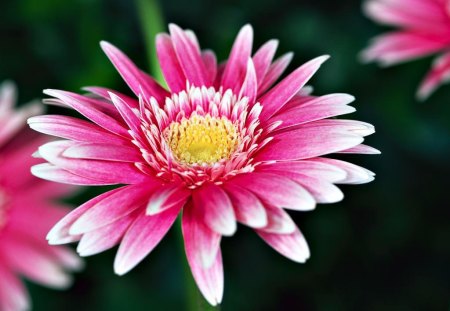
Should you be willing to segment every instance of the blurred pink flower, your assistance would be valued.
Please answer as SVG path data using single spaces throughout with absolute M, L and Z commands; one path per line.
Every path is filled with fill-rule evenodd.
M 355 98 L 345 94 L 334 94 L 318 97 L 308 95 L 308 89 L 303 87 L 328 57 L 318 57 L 300 67 L 273 87 L 293 57 L 291 52 L 272 62 L 278 44 L 277 40 L 268 41 L 252 56 L 253 29 L 245 25 L 238 35 L 227 61 L 218 65 L 215 54 L 209 50 L 201 51 L 195 34 L 170 24 L 170 34 L 159 34 L 156 39 L 158 57 L 169 89 L 165 89 L 138 68 L 117 48 L 106 42 L 100 44 L 136 97 L 131 97 L 101 87 L 87 87 L 88 95 L 81 95 L 59 90 L 45 90 L 46 94 L 55 97 L 46 101 L 75 109 L 90 121 L 65 116 L 49 115 L 30 118 L 29 123 L 34 130 L 66 139 L 39 147 L 39 155 L 48 162 L 33 167 L 32 172 L 41 178 L 69 184 L 92 185 L 126 184 L 119 188 L 105 193 L 85 203 L 60 221 L 47 236 L 51 244 L 59 244 L 80 240 L 77 251 L 83 256 L 95 254 L 120 244 L 114 266 L 116 274 L 121 275 L 129 271 L 148 255 L 164 236 L 183 209 L 182 226 L 187 257 L 198 287 L 211 305 L 221 303 L 223 290 L 223 271 L 220 245 L 221 237 L 234 235 L 239 222 L 254 229 L 260 237 L 281 254 L 297 262 L 304 262 L 309 256 L 309 249 L 303 236 L 283 208 L 304 211 L 313 210 L 317 203 L 330 203 L 340 201 L 344 195 L 333 183 L 356 184 L 372 181 L 374 174 L 358 166 L 339 160 L 321 157 L 330 153 L 379 153 L 374 149 L 362 144 L 364 137 L 375 132 L 370 124 L 349 120 L 326 119 L 355 111 L 349 104 Z
M 361 55 L 366 62 L 377 61 L 383 66 L 387 66 L 434 54 L 441 53 L 435 61 L 430 72 L 426 76 L 417 93 L 419 99 L 426 99 L 440 84 L 450 81 L 450 0 L 370 0 L 365 3 L 364 10 L 368 16 L 380 23 L 399 27 L 401 29 L 375 38 L 372 43 Z
M 48 231 L 60 218 L 67 214 L 68 210 L 54 202 L 55 199 L 72 191 L 73 187 L 46 182 L 32 176 L 29 168 L 39 162 L 30 155 L 45 141 L 25 127 L 27 117 L 42 113 L 39 103 L 27 105 L 16 111 L 14 110 L 15 94 L 14 86 L 9 83 L 3 83 L 0 87 L 0 311 L 8 311 L 27 310 L 31 307 L 27 292 L 19 278 L 23 276 L 37 283 L 54 288 L 66 288 L 71 282 L 71 277 L 64 271 L 78 269 L 81 264 L 80 259 L 68 249 L 61 247 L 52 247 L 47 244 L 45 238 Z

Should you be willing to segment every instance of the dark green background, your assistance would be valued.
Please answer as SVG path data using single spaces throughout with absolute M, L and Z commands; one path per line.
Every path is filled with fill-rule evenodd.
M 223 239 L 226 290 L 222 310 L 448 310 L 450 287 L 449 175 L 450 171 L 450 86 L 444 86 L 423 104 L 414 99 L 415 89 L 430 65 L 431 57 L 388 69 L 358 63 L 357 55 L 371 37 L 386 30 L 365 18 L 361 12 L 361 2 L 356 0 L 238 1 L 175 0 L 162 3 L 166 21 L 176 23 L 197 33 L 202 46 L 214 49 L 222 60 L 226 57 L 236 33 L 243 24 L 249 22 L 255 27 L 255 47 L 272 38 L 280 38 L 279 54 L 294 50 L 295 56 L 291 69 L 318 55 L 329 53 L 332 57 L 312 80 L 316 94 L 346 92 L 355 95 L 357 112 L 349 117 L 373 123 L 378 133 L 368 138 L 368 143 L 384 152 L 379 156 L 348 156 L 349 160 L 367 167 L 377 173 L 376 181 L 367 185 L 342 187 L 346 195 L 344 202 L 331 205 L 319 205 L 316 211 L 308 213 L 291 213 L 308 240 L 313 255 L 306 264 L 293 263 L 274 252 L 249 230 L 241 226 L 235 237 Z M 148 69 L 144 42 L 134 1 L 125 0 L 79 0 L 69 1 L 47 0 L 1 0 L 0 5 L 0 80 L 14 79 L 20 87 L 21 102 L 42 96 L 43 88 L 60 88 L 75 91 L 86 85 L 100 85 L 125 90 L 124 84 L 99 48 L 99 40 L 108 40 L 122 49 L 142 67 Z M 130 273 L 122 277 L 114 275 L 112 265 L 115 250 L 86 259 L 86 269 L 76 276 L 76 282 L 70 290 L 58 293 L 29 283 L 35 310 L 185 310 L 185 302 L 182 257 L 175 229 L 146 260 Z M 73 204 L 79 204 L 103 189 L 91 189 L 72 199 Z

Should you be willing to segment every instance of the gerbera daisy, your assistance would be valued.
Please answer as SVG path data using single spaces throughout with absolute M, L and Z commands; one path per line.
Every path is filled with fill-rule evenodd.
M 39 103 L 27 105 L 16 111 L 14 110 L 15 90 L 11 83 L 3 83 L 0 87 L 0 311 L 8 311 L 27 310 L 31 307 L 27 292 L 19 277 L 23 276 L 37 283 L 54 288 L 66 288 L 72 280 L 65 270 L 73 270 L 79 268 L 81 263 L 80 259 L 68 249 L 61 247 L 51 247 L 46 242 L 45 237 L 48 231 L 62 217 L 70 211 L 56 203 L 55 199 L 72 191 L 74 187 L 47 182 L 36 178 L 30 174 L 30 166 L 39 163 L 30 155 L 45 141 L 26 127 L 26 118 L 43 112 Z
M 182 210 L 182 228 L 188 261 L 199 289 L 211 305 L 221 303 L 223 288 L 223 271 L 220 245 L 221 237 L 235 234 L 238 222 L 255 229 L 258 235 L 277 251 L 294 261 L 303 262 L 309 257 L 308 247 L 303 236 L 284 209 L 307 211 L 314 209 L 317 202 L 328 203 L 340 201 L 344 195 L 333 183 L 364 183 L 373 180 L 373 173 L 355 165 L 323 156 L 332 153 L 378 153 L 375 149 L 362 144 L 365 136 L 375 132 L 370 124 L 348 120 L 326 119 L 355 111 L 348 105 L 355 98 L 345 94 L 334 94 L 318 97 L 310 96 L 303 87 L 328 57 L 318 57 L 300 67 L 274 86 L 291 60 L 292 54 L 284 55 L 272 62 L 278 44 L 276 40 L 269 41 L 252 55 L 253 32 L 251 26 L 244 26 L 238 35 L 227 61 L 217 66 L 215 54 L 209 50 L 201 50 L 193 32 L 169 25 L 170 34 L 161 34 L 156 37 L 157 54 L 169 89 L 165 89 L 137 67 L 117 48 L 106 42 L 101 43 L 102 48 L 133 92 L 132 97 L 101 87 L 86 87 L 88 94 L 82 95 L 60 90 L 44 90 L 47 95 L 54 96 L 47 102 L 69 107 L 84 115 L 88 120 L 56 115 L 39 116 L 29 119 L 30 126 L 35 130 L 66 139 L 43 145 L 39 149 L 40 156 L 48 162 L 32 167 L 33 174 L 42 178 L 69 184 L 94 185 L 126 184 L 90 200 L 61 220 L 47 236 L 52 245 L 81 240 L 77 251 L 83 256 L 95 254 L 120 244 L 114 266 L 115 272 L 121 275 L 133 268 L 151 252 L 164 236 Z
M 371 45 L 362 54 L 364 61 L 378 61 L 383 67 L 438 53 L 440 54 L 435 61 L 432 68 L 423 81 L 417 93 L 418 98 L 425 99 L 441 84 L 450 81 L 450 0 L 370 0 L 365 3 L 364 10 L 368 16 L 380 23 L 400 27 L 400 29 L 380 36 L 374 39 Z

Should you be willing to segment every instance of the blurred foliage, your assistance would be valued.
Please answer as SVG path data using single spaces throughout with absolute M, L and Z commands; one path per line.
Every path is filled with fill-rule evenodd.
M 271 250 L 251 230 L 241 227 L 237 235 L 223 240 L 226 287 L 222 310 L 396 310 L 448 310 L 450 273 L 448 178 L 450 171 L 450 86 L 441 87 L 426 103 L 417 102 L 414 98 L 415 90 L 431 63 L 429 58 L 385 69 L 359 63 L 357 55 L 372 36 L 386 30 L 365 19 L 360 10 L 361 2 L 356 0 L 304 0 L 300 1 L 272 0 L 192 1 L 171 0 L 161 2 L 166 21 L 195 30 L 203 47 L 214 49 L 221 60 L 226 57 L 237 32 L 242 25 L 249 22 L 255 27 L 255 47 L 272 38 L 280 38 L 280 54 L 292 50 L 296 54 L 291 69 L 320 54 L 330 54 L 332 58 L 312 80 L 316 94 L 346 92 L 355 95 L 357 111 L 350 117 L 375 124 L 378 133 L 368 138 L 368 143 L 382 150 L 382 156 L 351 156 L 345 157 L 376 172 L 377 180 L 369 185 L 343 187 L 346 197 L 343 202 L 329 206 L 319 205 L 314 213 L 291 213 L 310 243 L 312 258 L 304 265 L 291 262 Z M 86 85 L 101 85 L 129 92 L 99 47 L 99 40 L 110 41 L 122 49 L 141 67 L 148 69 L 144 35 L 139 27 L 139 15 L 132 0 L 76 0 L 66 1 L 44 0 L 1 0 L 0 5 L 0 80 L 14 79 L 20 87 L 22 102 L 39 97 L 43 88 L 60 88 L 75 91 Z M 113 274 L 112 266 L 115 250 L 86 259 L 86 270 L 76 275 L 75 285 L 68 291 L 56 292 L 29 283 L 35 310 L 185 310 L 182 256 L 175 229 L 146 260 L 123 278 Z M 86 190 L 71 200 L 75 206 L 103 190 L 98 188 Z

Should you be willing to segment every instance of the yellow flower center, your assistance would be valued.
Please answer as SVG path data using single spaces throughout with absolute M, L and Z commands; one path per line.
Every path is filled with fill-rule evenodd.
M 223 117 L 219 118 L 208 115 L 202 116 L 193 114 L 189 119 L 182 118 L 181 122 L 172 122 L 165 131 L 165 136 L 166 140 L 177 160 L 189 164 L 211 164 L 217 162 L 222 159 L 229 159 L 239 143 L 239 137 L 237 128 L 231 121 Z

